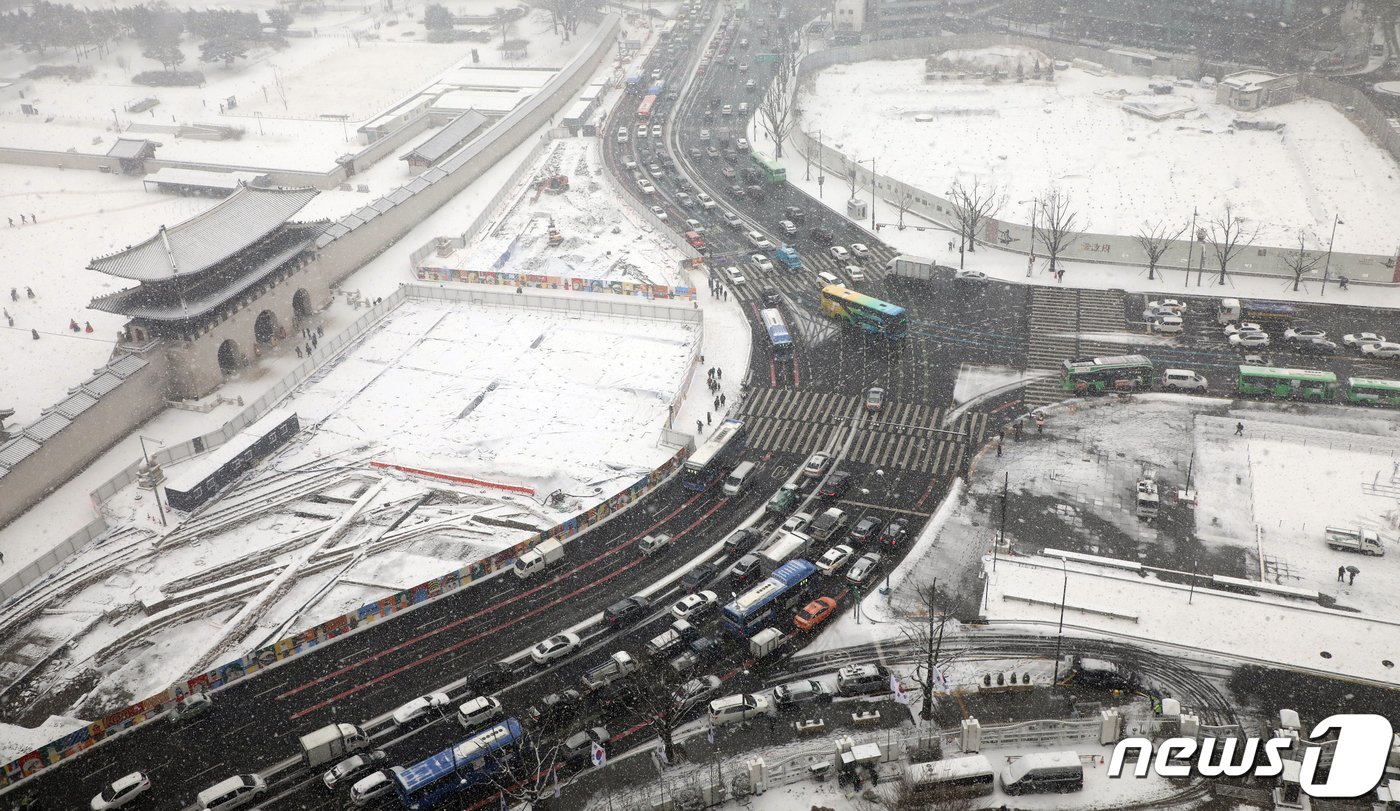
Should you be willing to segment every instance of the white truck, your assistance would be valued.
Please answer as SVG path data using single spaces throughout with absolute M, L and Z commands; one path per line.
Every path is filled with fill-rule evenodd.
M 800 532 L 786 532 L 758 554 L 761 559 L 760 564 L 765 575 L 769 575 L 785 562 L 806 555 L 812 545 L 812 537 Z
M 930 280 L 934 277 L 937 266 L 935 261 L 931 258 L 909 255 L 898 255 L 885 264 L 887 269 L 892 275 L 925 280 Z
M 639 667 L 637 663 L 627 651 L 617 651 L 604 663 L 587 671 L 582 678 L 582 682 L 586 690 L 595 691 L 607 686 L 620 679 L 637 671 Z
M 755 634 L 750 640 L 750 654 L 756 658 L 763 658 L 782 648 L 786 642 L 786 636 L 776 628 L 767 628 Z
M 1325 539 L 1328 547 L 1337 550 L 1354 552 L 1377 557 L 1385 555 L 1385 551 L 1378 533 L 1369 530 L 1333 527 L 1325 527 Z
M 299 738 L 305 766 L 315 768 L 367 748 L 370 742 L 364 731 L 355 725 L 347 723 L 329 724 Z
M 563 557 L 564 547 L 559 541 L 551 539 L 542 542 L 517 558 L 514 567 L 514 574 L 520 578 L 527 578 Z

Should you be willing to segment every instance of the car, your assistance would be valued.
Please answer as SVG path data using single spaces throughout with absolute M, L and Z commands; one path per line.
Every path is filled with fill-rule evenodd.
M 1247 354 L 1242 359 L 1243 365 L 1263 366 L 1267 366 L 1270 364 L 1264 356 L 1256 354 Z
M 774 688 L 773 692 L 774 704 L 780 710 L 796 708 L 799 704 L 811 701 L 821 701 L 831 699 L 822 682 L 814 679 L 809 679 L 787 683 Z
M 1150 321 L 1150 330 L 1157 333 L 1172 334 L 1184 332 L 1184 323 L 1181 317 L 1177 316 L 1161 316 Z
M 831 461 L 831 454 L 824 451 L 820 451 L 813 454 L 809 459 L 803 469 L 803 474 L 810 478 L 816 478 L 822 476 L 826 471 Z
M 629 158 L 623 161 L 623 165 L 625 170 L 630 171 L 634 171 L 638 169 L 638 165 L 636 161 Z
M 699 135 L 699 140 L 703 142 L 709 141 L 711 138 L 711 131 L 707 128 L 701 128 Z
M 353 805 L 364 805 L 391 792 L 394 786 L 394 776 L 403 771 L 402 767 L 395 766 L 387 769 L 380 770 L 360 779 L 351 787 L 350 800 Z
M 759 270 L 765 272 L 772 272 L 774 267 L 770 259 L 761 254 L 752 254 L 750 258 L 753 265 Z
M 735 178 L 737 173 L 735 167 L 728 165 L 726 165 L 721 168 L 721 175 L 729 180 Z
M 868 552 L 860 557 L 850 568 L 847 572 L 845 580 L 853 586 L 863 586 L 873 575 L 884 558 L 880 552 Z
M 725 223 L 733 227 L 742 227 L 743 224 L 741 219 L 736 215 L 728 211 L 722 211 L 721 216 Z
M 363 752 L 342 760 L 323 775 L 322 782 L 326 789 L 334 790 L 348 782 L 354 781 L 358 776 L 371 769 L 376 768 L 387 760 L 387 753 L 382 750 Z
M 779 307 L 782 303 L 782 298 L 778 290 L 774 287 L 770 286 L 766 286 L 761 290 L 763 304 L 769 307 Z
M 702 150 L 698 147 L 690 147 L 687 151 L 691 158 L 696 159 L 700 159 L 703 155 Z
M 1149 309 L 1167 309 L 1172 310 L 1174 315 L 1183 315 L 1186 309 L 1186 305 L 1176 299 L 1164 299 L 1159 301 L 1151 301 L 1145 306 Z
M 728 266 L 725 270 L 726 276 L 731 284 L 736 285 L 741 285 L 746 283 L 746 279 L 738 267 L 732 266 Z
M 1361 345 L 1361 351 L 1363 355 L 1380 358 L 1393 358 L 1400 357 L 1400 343 L 1385 342 L 1381 341 Z
M 668 214 L 659 206 L 651 206 L 650 209 L 654 216 L 663 222 L 668 220 Z
M 838 499 L 844 497 L 848 491 L 853 481 L 853 474 L 848 471 L 837 470 L 830 475 L 819 490 L 819 496 L 824 499 Z
M 780 514 L 789 512 L 794 509 L 799 500 L 799 492 L 793 484 L 784 484 L 774 495 L 766 505 L 766 511 Z
M 797 234 L 798 229 L 795 223 L 790 220 L 785 219 L 779 221 L 778 226 L 781 231 L 786 235 L 791 236 Z
M 638 181 L 639 189 L 646 194 L 651 194 L 655 193 L 655 187 L 653 183 L 645 178 L 639 178 Z
M 495 661 L 475 668 L 468 677 L 467 681 L 473 688 L 482 692 L 493 692 L 511 684 L 515 678 L 514 672 L 510 665 L 503 661 Z
M 180 722 L 197 717 L 212 709 L 213 702 L 211 697 L 204 693 L 193 693 L 186 696 L 177 703 L 172 710 L 171 715 L 172 720 Z
M 748 63 L 740 63 L 738 68 L 741 73 L 745 73 L 748 72 Z
M 1286 329 L 1283 336 L 1285 341 L 1309 341 L 1315 339 L 1326 339 L 1326 332 L 1321 329 L 1302 327 L 1300 328 L 1290 328 Z
M 685 192 L 677 192 L 676 195 L 677 202 L 683 207 L 689 208 L 695 206 L 695 202 L 691 196 Z
M 844 263 L 849 259 L 849 252 L 844 246 L 838 245 L 829 247 L 829 252 L 836 261 Z
M 883 388 L 877 387 L 872 387 L 866 393 L 864 403 L 865 411 L 879 412 L 882 408 L 885 392 Z
M 1241 332 L 1229 336 L 1229 342 L 1232 346 L 1241 347 L 1268 347 L 1270 344 L 1270 338 L 1265 332 Z
M 746 37 L 739 40 L 739 47 L 745 49 L 749 47 L 749 41 Z
M 729 186 L 730 194 L 737 197 L 742 197 L 746 196 L 746 192 L 743 186 L 736 184 Z
M 717 203 L 707 194 L 703 192 L 698 192 L 696 197 L 704 209 L 708 210 L 717 208 Z
M 1206 378 L 1189 369 L 1169 368 L 1163 371 L 1160 380 L 1160 387 L 1166 390 L 1205 392 L 1209 386 Z
M 705 234 L 705 228 L 697 219 L 686 219 L 684 223 L 687 229 L 701 235 Z
M 1333 354 L 1339 349 L 1338 345 L 1334 342 L 1321 338 L 1304 338 L 1292 340 L 1292 349 L 1302 354 Z
M 546 639 L 532 648 L 530 654 L 533 661 L 538 665 L 544 665 L 568 655 L 578 650 L 581 644 L 579 636 L 571 632 L 566 632 Z
M 735 142 L 735 146 L 738 152 L 741 152 L 746 154 L 750 152 L 750 142 L 745 138 L 737 138 Z M 741 113 L 747 113 L 747 104 L 740 104 Z
M 721 679 L 714 675 L 706 675 L 691 679 L 676 689 L 673 695 L 679 712 L 685 712 L 701 703 L 715 693 L 722 685 Z
M 657 552 L 667 545 L 673 537 L 667 533 L 650 534 L 641 539 L 638 544 L 638 551 L 644 557 L 649 557 Z
M 641 124 L 638 124 L 636 128 L 636 134 L 638 138 L 643 138 L 647 136 L 649 128 L 645 123 Z
M 102 789 L 100 793 L 93 797 L 90 803 L 90 808 L 94 811 L 103 811 L 120 808 L 130 803 L 151 788 L 151 781 L 144 773 L 137 771 L 126 775 L 112 782 Z
M 626 143 L 629 139 L 629 135 L 625 126 L 618 128 L 617 135 L 617 141 L 620 143 Z
M 1143 319 L 1148 321 L 1167 317 L 1178 317 L 1178 312 L 1171 308 L 1167 308 L 1149 307 L 1143 311 L 1142 315 Z
M 847 536 L 848 543 L 855 545 L 867 543 L 875 540 L 884 526 L 884 520 L 870 516 L 864 516 L 852 527 Z
M 859 259 L 864 260 L 869 258 L 870 252 L 867 246 L 861 243 L 852 243 L 850 246 L 850 251 L 853 256 Z
M 664 172 L 660 165 L 652 162 L 647 168 L 648 173 L 655 179 L 659 179 L 664 176 Z
M 721 109 L 721 115 L 729 116 L 733 114 L 733 107 L 729 104 L 724 104 Z M 731 65 L 733 61 L 731 56 Z
M 1373 343 L 1387 343 L 1387 337 L 1371 332 L 1355 333 L 1343 335 L 1343 344 L 1348 347 L 1360 349 L 1364 344 Z
M 820 243 L 825 244 L 830 244 L 834 238 L 833 232 L 829 229 L 821 226 L 811 228 L 810 233 L 813 238 Z
M 448 695 L 441 692 L 434 692 L 413 699 L 405 703 L 392 712 L 392 721 L 397 726 L 404 726 L 421 721 L 432 716 L 435 712 L 440 713 L 449 703 Z
M 714 147 L 713 146 L 705 148 L 705 155 L 707 158 L 714 159 L 718 158 L 720 156 L 720 152 Z
M 663 129 L 661 124 L 653 124 L 651 127 L 651 134 L 653 138 L 661 138 L 663 135 Z
M 687 592 L 694 591 L 707 582 L 715 578 L 720 573 L 720 566 L 717 562 L 707 561 L 699 564 L 686 573 L 681 579 L 679 583 L 681 589 Z
M 575 761 L 591 756 L 595 744 L 606 749 L 606 745 L 610 740 L 610 735 L 606 727 L 599 726 L 578 732 L 566 739 L 563 743 L 559 753 L 562 760 L 566 762 Z
M 579 690 L 573 689 L 567 689 L 562 691 L 549 694 L 543 697 L 538 705 L 531 706 L 526 712 L 528 718 L 534 723 L 545 721 L 551 722 L 566 719 L 583 705 L 583 697 Z
M 876 541 L 877 545 L 895 548 L 904 542 L 908 535 L 908 524 L 906 519 L 901 517 L 893 520 L 881 531 Z
M 649 604 L 645 598 L 635 594 L 617 601 L 606 609 L 603 616 L 605 624 L 610 627 L 619 627 L 636 622 L 644 618 Z
M 718 604 L 718 597 L 715 591 L 706 590 L 689 594 L 672 605 L 670 610 L 675 619 L 688 620 L 705 614 L 716 608 Z
M 846 274 L 853 282 L 862 282 L 866 280 L 863 268 L 855 265 L 847 265 L 843 268 Z
M 987 274 L 981 270 L 965 269 L 960 269 L 954 272 L 954 281 L 982 282 L 986 282 L 989 278 Z
M 787 206 L 784 210 L 784 214 L 786 218 L 795 221 L 801 221 L 805 219 L 806 214 L 804 210 L 797 206 Z
M 1224 326 L 1224 333 L 1227 337 L 1236 334 L 1246 332 L 1264 332 L 1263 327 L 1257 323 L 1251 322 L 1233 322 Z
M 830 597 L 822 596 L 810 602 L 796 613 L 794 617 L 794 624 L 799 630 L 806 631 L 813 630 L 829 618 L 836 611 L 837 605 L 836 600 Z
M 853 548 L 844 544 L 840 544 L 826 551 L 816 562 L 817 569 L 829 576 L 833 575 L 848 563 L 855 553 Z

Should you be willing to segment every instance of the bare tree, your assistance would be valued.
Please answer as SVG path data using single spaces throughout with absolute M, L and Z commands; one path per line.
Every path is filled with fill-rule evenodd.
M 1220 272 L 1218 284 L 1223 286 L 1226 282 L 1227 268 L 1230 262 L 1252 244 L 1259 231 L 1259 226 L 1255 225 L 1252 229 L 1248 229 L 1243 219 L 1234 214 L 1232 205 L 1227 203 L 1222 216 L 1210 223 L 1209 240 L 1217 261 Z
M 849 182 L 850 193 L 848 199 L 852 199 L 856 198 L 859 183 L 858 166 L 859 162 L 852 160 L 843 154 L 841 159 L 843 171 Z
M 758 106 L 757 112 L 761 125 L 774 143 L 774 156 L 781 159 L 783 142 L 796 124 L 795 89 L 797 60 L 794 52 L 788 51 L 781 55 L 775 67 L 775 74 Z
M 1149 280 L 1155 280 L 1155 270 L 1160 259 L 1176 240 L 1189 228 L 1189 224 L 1183 224 L 1180 228 L 1173 232 L 1167 224 L 1160 222 L 1150 228 L 1145 224 L 1134 238 L 1147 255 L 1149 263 Z
M 960 225 L 960 239 L 968 252 L 975 252 L 975 235 L 985 221 L 995 217 L 1006 202 L 1006 193 L 994 182 L 974 177 L 970 186 L 964 184 L 960 179 L 955 180 L 948 194 L 955 218 Z
M 1049 272 L 1055 276 L 1058 259 L 1073 241 L 1083 234 L 1085 229 L 1080 227 L 1078 213 L 1072 209 L 1071 201 L 1069 195 L 1054 188 L 1045 197 L 1037 199 L 1039 216 L 1033 227 L 1034 238 L 1039 240 L 1044 247 L 1049 259 Z
M 942 689 L 941 667 L 953 659 L 952 652 L 943 650 L 944 627 L 951 618 L 949 610 L 950 596 L 946 593 L 939 593 L 936 580 L 929 584 L 918 586 L 915 591 L 916 603 L 913 610 L 899 619 L 899 630 L 903 637 L 911 643 L 922 660 L 920 667 L 910 676 L 922 693 L 921 717 L 926 720 L 932 718 L 934 694 Z
M 901 182 L 896 187 L 893 200 L 898 214 L 897 227 L 901 231 L 905 229 L 904 216 L 911 206 L 914 196 L 909 187 Z
M 631 689 L 629 696 L 630 708 L 641 713 L 642 717 L 650 723 L 661 742 L 665 761 L 672 764 L 676 759 L 676 750 L 673 738 L 675 729 L 681 724 L 687 712 L 693 709 L 694 701 L 688 704 L 679 697 L 689 680 L 661 662 L 652 664 L 633 676 L 628 682 Z
M 880 798 L 880 803 L 872 803 L 862 797 L 855 801 L 856 807 L 864 811 L 970 811 L 982 807 L 977 799 L 957 790 L 916 791 L 904 778 L 896 782 L 882 785 L 875 792 Z
M 1298 292 L 1302 277 L 1312 272 L 1323 260 L 1325 255 L 1308 251 L 1306 233 L 1300 229 L 1297 234 L 1298 242 L 1298 248 L 1293 251 L 1289 251 L 1284 254 L 1285 265 L 1293 275 L 1293 291 Z
M 519 746 L 495 750 L 486 756 L 491 767 L 481 770 L 492 788 L 500 794 L 508 805 L 538 802 L 553 795 L 556 773 L 567 765 L 563 744 L 573 729 L 584 724 L 579 703 L 571 703 L 561 709 L 547 705 L 540 706 L 542 712 L 533 722 Z M 454 757 L 471 754 L 454 750 Z M 471 770 L 464 762 L 461 768 L 463 772 Z

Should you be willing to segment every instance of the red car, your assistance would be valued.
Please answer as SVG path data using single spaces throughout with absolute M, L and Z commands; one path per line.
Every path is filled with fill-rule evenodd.
M 796 614 L 794 621 L 796 627 L 800 630 L 811 631 L 833 615 L 837 607 L 836 599 L 829 597 L 820 597 L 808 604 Z

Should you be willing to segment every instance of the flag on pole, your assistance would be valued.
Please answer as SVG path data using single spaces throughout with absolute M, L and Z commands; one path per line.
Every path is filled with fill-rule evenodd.
M 500 795 L 501 811 L 508 811 L 507 801 L 504 793 L 502 792 Z
M 713 715 L 710 715 L 708 720 L 707 737 L 709 743 L 714 744 L 715 738 L 714 720 Z
M 595 768 L 602 767 L 606 762 L 606 753 L 603 747 L 596 741 L 592 743 L 592 763 Z
M 949 693 L 949 687 L 947 679 L 940 666 L 935 665 L 933 672 L 931 681 L 937 692 L 944 693 Z
M 905 705 L 909 705 L 911 700 L 899 679 L 892 673 L 890 676 L 890 688 L 896 702 Z
M 553 771 L 553 795 L 556 799 L 559 798 L 561 793 L 558 778 L 558 771 L 557 767 Z

